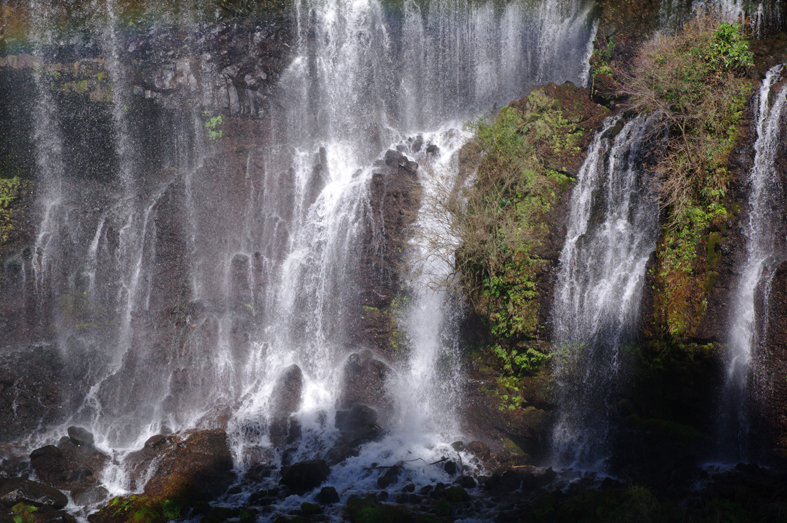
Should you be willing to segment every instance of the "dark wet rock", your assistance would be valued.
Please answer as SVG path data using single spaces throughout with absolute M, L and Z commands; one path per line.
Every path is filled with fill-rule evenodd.
M 203 499 L 211 499 L 225 492 L 235 478 L 232 456 L 228 445 L 226 432 L 222 429 L 213 429 L 194 433 L 181 442 L 172 437 L 170 445 L 159 447 L 160 459 L 155 459 L 156 469 L 144 487 L 144 493 L 153 498 L 176 498 L 188 491 L 189 495 L 198 496 Z
M 451 502 L 463 502 L 468 500 L 469 496 L 463 487 L 457 485 L 445 489 L 444 495 L 446 499 Z
M 422 135 L 418 135 L 411 145 L 411 150 L 415 153 L 420 152 L 420 151 L 423 146 L 424 142 L 423 137 Z
M 347 410 L 356 405 L 367 405 L 376 409 L 379 413 L 384 415 L 392 409 L 392 402 L 386 391 L 386 383 L 391 371 L 387 364 L 375 357 L 372 351 L 367 350 L 359 353 L 354 353 L 349 356 L 344 366 L 343 373 L 342 390 L 338 406 L 339 410 Z
M 413 483 L 405 485 L 402 489 L 402 491 L 405 492 L 411 493 L 415 492 L 415 484 L 411 484 Z
M 334 504 L 340 502 L 340 497 L 335 488 L 331 486 L 327 486 L 322 488 L 316 498 L 319 503 L 324 504 Z
M 488 445 L 481 441 L 472 441 L 466 446 L 466 450 L 478 458 L 482 461 L 487 461 L 490 457 L 490 449 Z
M 396 465 L 388 468 L 377 480 L 377 486 L 382 489 L 386 488 L 397 481 L 402 470 L 400 466 Z
M 435 154 L 439 153 L 440 150 L 438 146 L 433 144 L 427 145 L 426 152 L 430 154 Z
M 451 461 L 447 461 L 444 465 L 444 469 L 447 474 L 453 475 L 457 473 L 457 465 L 455 462 Z
M 58 446 L 50 445 L 34 450 L 30 456 L 30 463 L 37 476 L 43 482 L 59 489 L 70 490 L 91 485 L 109 461 L 109 457 L 93 447 L 88 445 L 82 446 L 75 445 L 71 438 L 62 438 Z
M 297 492 L 306 492 L 318 487 L 326 480 L 330 473 L 330 469 L 325 460 L 317 459 L 295 463 L 284 470 L 280 483 L 288 487 Z
M 385 165 L 389 167 L 398 167 L 404 169 L 409 174 L 414 175 L 418 168 L 418 164 L 408 159 L 405 155 L 398 151 L 392 150 L 388 150 L 385 154 L 384 159 Z
M 524 491 L 533 491 L 537 489 L 545 487 L 555 480 L 556 474 L 552 468 L 542 469 L 537 469 L 536 467 L 524 466 L 495 473 L 484 485 L 486 490 L 494 493 L 509 492 L 520 489 Z M 590 482 L 592 485 L 592 478 Z
M 94 442 L 94 435 L 86 429 L 81 427 L 72 426 L 67 428 L 68 436 L 73 443 L 78 446 L 93 446 Z
M 375 439 L 381 435 L 382 431 L 378 423 L 378 414 L 374 409 L 365 405 L 353 405 L 349 410 L 336 412 L 336 426 L 342 434 L 342 436 L 355 445 L 371 441 Z
M 109 493 L 106 488 L 99 486 L 91 485 L 91 486 L 75 488 L 70 492 L 75 504 L 82 506 L 93 505 L 103 501 L 109 498 Z
M 272 415 L 270 429 L 270 440 L 277 447 L 292 443 L 300 437 L 300 425 L 291 416 L 301 407 L 303 388 L 303 374 L 299 366 L 293 364 L 285 370 L 277 380 L 271 400 L 272 410 Z
M 470 476 L 461 476 L 455 480 L 454 483 L 466 489 L 472 489 L 477 487 L 477 483 L 476 479 Z
M 465 446 L 463 442 L 461 441 L 456 441 L 451 444 L 451 446 L 455 451 L 460 452 L 464 450 Z
M 259 463 L 248 468 L 244 476 L 247 481 L 257 482 L 261 482 L 265 478 L 271 477 L 273 471 L 276 467 L 269 464 L 265 464 Z
M 133 482 L 145 476 L 149 468 L 158 458 L 177 444 L 182 442 L 181 436 L 174 434 L 159 434 L 151 437 L 145 442 L 142 449 L 132 452 L 126 456 L 125 464 L 130 470 L 130 480 Z
M 41 507 L 47 507 L 56 510 L 62 509 L 68 504 L 68 500 L 67 496 L 57 489 L 31 480 L 18 478 L 9 478 L 0 480 L 0 503 L 10 507 L 19 503 Z
M 443 497 L 446 489 L 446 485 L 442 483 L 437 483 L 429 493 L 429 496 L 434 499 L 438 499 Z
M 52 425 L 62 422 L 63 409 L 59 408 L 65 390 L 79 391 L 82 387 L 79 382 L 79 375 L 73 382 L 70 376 L 64 376 L 63 370 L 66 366 L 62 353 L 54 346 L 29 346 L 10 352 L 6 344 L 11 344 L 19 334 L 14 332 L 16 327 L 23 331 L 31 328 L 29 323 L 36 321 L 23 306 L 25 293 L 4 284 L 5 270 L 0 265 L 0 349 L 0 441 L 7 442 L 14 441 L 43 425 Z M 26 270 L 31 270 L 24 261 Z
M 389 497 L 389 493 L 386 491 L 379 491 L 377 495 L 377 500 L 381 502 L 383 502 L 388 501 Z
M 364 229 L 361 235 L 361 248 L 359 254 L 359 270 L 355 278 L 360 298 L 356 303 L 355 313 L 350 311 L 348 329 L 350 346 L 369 348 L 391 360 L 402 357 L 401 349 L 406 336 L 401 332 L 397 317 L 407 300 L 407 290 L 401 269 L 406 263 L 404 258 L 411 235 L 410 228 L 416 217 L 421 193 L 415 170 L 418 164 L 407 161 L 399 152 L 393 151 L 387 154 L 388 166 L 385 160 L 376 165 L 369 188 L 369 205 L 364 214 Z M 388 409 L 379 404 L 366 401 L 355 401 L 339 407 L 345 409 L 354 403 L 364 403 L 376 408 L 384 420 Z

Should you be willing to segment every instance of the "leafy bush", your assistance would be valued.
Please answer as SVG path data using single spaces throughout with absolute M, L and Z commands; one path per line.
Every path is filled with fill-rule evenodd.
M 660 203 L 668 210 L 667 226 L 657 249 L 658 264 L 655 274 L 658 292 L 656 298 L 657 321 L 670 336 L 680 339 L 690 335 L 704 312 L 708 278 L 713 278 L 713 272 L 702 253 L 711 229 L 723 229 L 727 216 L 727 199 L 731 175 L 728 168 L 728 158 L 739 135 L 739 128 L 752 83 L 747 75 L 752 66 L 752 54 L 739 24 L 717 21 L 701 16 L 673 35 L 658 35 L 644 46 L 633 68 L 626 76 L 622 94 L 629 95 L 630 107 L 634 111 L 654 114 L 658 121 L 654 129 L 655 136 L 664 141 L 660 157 L 652 159 L 653 170 L 658 174 Z
M 550 228 L 544 218 L 571 180 L 568 176 L 546 167 L 543 159 L 577 154 L 583 130 L 578 125 L 567 120 L 553 99 L 540 90 L 533 90 L 525 103 L 501 109 L 494 123 L 481 120 L 473 125 L 476 135 L 476 146 L 481 160 L 472 184 L 465 184 L 462 191 L 454 194 L 448 206 L 452 230 L 462 242 L 456 253 L 456 264 L 466 292 L 475 309 L 487 322 L 495 342 L 493 349 L 500 358 L 504 372 L 514 373 L 535 371 L 546 359 L 546 355 L 530 346 L 530 341 L 538 339 L 539 292 L 537 286 L 537 276 L 545 262 L 538 253 Z

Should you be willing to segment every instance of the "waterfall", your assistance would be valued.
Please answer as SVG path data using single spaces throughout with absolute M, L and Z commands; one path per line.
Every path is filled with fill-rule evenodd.
M 640 116 L 625 124 L 614 139 L 609 135 L 623 123 L 617 118 L 608 119 L 594 138 L 572 194 L 566 241 L 560 256 L 560 267 L 553 307 L 554 339 L 559 346 L 556 365 L 560 410 L 554 432 L 554 458 L 561 465 L 596 466 L 608 455 L 610 434 L 609 411 L 618 390 L 621 353 L 627 343 L 634 341 L 638 329 L 639 311 L 646 266 L 659 236 L 657 199 L 641 166 L 649 123 L 647 118 Z
M 69 425 L 82 425 L 95 433 L 97 446 L 120 457 L 159 432 L 226 425 L 240 467 L 249 466 L 274 447 L 276 462 L 320 456 L 341 437 L 334 423 L 348 361 L 369 347 L 359 331 L 360 316 L 379 305 L 365 302 L 362 257 L 385 259 L 380 246 L 388 231 L 374 187 L 386 179 L 386 151 L 394 149 L 416 164 L 422 211 L 413 219 L 395 318 L 401 335 L 398 355 L 374 354 L 392 371 L 386 385 L 385 439 L 368 445 L 334 474 L 359 489 L 374 481 L 361 473 L 373 460 L 421 457 L 427 461 L 455 451 L 447 444 L 462 435 L 456 412 L 463 380 L 456 357 L 458 301 L 447 289 L 429 290 L 425 275 L 450 273 L 450 259 L 424 261 L 422 236 L 444 233 L 426 212 L 439 187 L 453 180 L 457 152 L 470 137 L 463 123 L 524 95 L 531 86 L 549 82 L 587 83 L 587 59 L 597 28 L 589 1 L 483 3 L 458 0 L 407 1 L 399 8 L 374 0 L 297 0 L 292 7 L 294 28 L 286 65 L 263 99 L 267 62 L 254 62 L 256 52 L 275 36 L 272 26 L 237 29 L 245 40 L 228 54 L 225 35 L 189 5 L 177 10 L 140 3 L 142 14 L 134 25 L 117 0 L 103 0 L 61 9 L 30 0 L 30 10 L 39 14 L 29 34 L 37 64 L 35 130 L 41 215 L 34 257 L 37 341 L 52 343 L 66 362 L 62 378 L 72 386 L 64 391 L 59 417 L 30 435 L 30 446 L 51 442 Z M 302 400 L 290 419 L 303 435 L 292 445 L 275 445 L 277 385 L 287 375 L 302 375 Z M 115 466 L 105 474 L 104 481 L 114 494 L 134 489 L 122 470 Z M 72 73 L 57 62 L 62 51 L 87 80 L 63 84 L 59 77 Z M 384 280 L 395 268 L 382 266 L 373 276 Z M 80 34 L 69 34 L 69 23 L 83 24 Z M 241 65 L 226 62 L 238 54 Z
M 692 14 L 714 14 L 724 20 L 744 24 L 748 22 L 753 33 L 758 39 L 768 32 L 779 32 L 783 26 L 780 2 L 774 2 L 742 0 L 706 0 L 702 1 L 688 0 L 662 0 L 659 6 L 659 23 L 662 29 L 672 30 L 680 26 Z
M 722 408 L 720 416 L 720 451 L 733 459 L 745 458 L 749 427 L 747 403 L 751 359 L 764 335 L 756 313 L 758 300 L 763 300 L 763 305 L 760 310 L 767 311 L 768 288 L 772 272 L 784 258 L 784 241 L 779 232 L 779 213 L 782 191 L 776 171 L 776 153 L 782 139 L 781 134 L 787 97 L 787 87 L 782 88 L 774 97 L 773 88 L 781 79 L 784 67 L 778 64 L 766 74 L 757 96 L 755 157 L 754 164 L 749 174 L 748 218 L 743 230 L 746 241 L 746 257 L 731 308 L 726 377 L 722 398 Z

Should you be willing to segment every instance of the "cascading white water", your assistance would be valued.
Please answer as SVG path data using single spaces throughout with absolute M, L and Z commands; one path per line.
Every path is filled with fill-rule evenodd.
M 585 83 L 588 76 L 587 53 L 595 34 L 589 1 L 482 3 L 452 0 L 408 1 L 397 10 L 374 0 L 304 0 L 296 3 L 297 43 L 276 88 L 264 140 L 250 139 L 229 152 L 206 136 L 204 125 L 216 112 L 195 110 L 157 121 L 174 135 L 158 165 L 138 156 L 135 111 L 153 110 L 146 90 L 132 83 L 125 54 L 136 47 L 119 31 L 115 0 L 106 0 L 82 15 L 92 18 L 98 44 L 90 51 L 101 55 L 112 88 L 112 102 L 103 108 L 111 154 L 100 181 L 80 179 L 77 167 L 57 158 L 59 125 L 44 83 L 38 93 L 42 116 L 36 122 L 45 220 L 39 228 L 36 275 L 42 286 L 50 286 L 49 301 L 79 298 L 78 327 L 61 322 L 58 332 L 65 357 L 85 365 L 83 385 L 70 400 L 77 407 L 35 443 L 61 435 L 65 425 L 88 426 L 104 450 L 139 448 L 148 437 L 161 431 L 226 424 L 240 466 L 250 465 L 271 443 L 272 399 L 278 377 L 295 363 L 303 372 L 303 400 L 295 414 L 303 433 L 287 459 L 310 458 L 329 448 L 338 435 L 333 422 L 346 357 L 366 347 L 353 346 L 351 311 L 360 309 L 357 274 L 363 233 L 377 218 L 371 215 L 370 189 L 380 155 L 397 145 L 418 164 L 426 205 L 433 184 L 453 176 L 456 152 L 469 137 L 457 121 L 473 118 L 523 95 L 529 87 L 546 81 Z M 384 441 L 370 444 L 335 473 L 334 480 L 360 490 L 375 479 L 360 473 L 371 461 L 439 458 L 454 452 L 448 444 L 461 432 L 454 411 L 461 383 L 453 351 L 457 342 L 451 294 L 427 290 L 414 260 L 412 278 L 406 285 L 410 301 L 400 317 L 407 356 L 393 362 L 387 392 L 394 404 Z M 187 55 L 160 82 L 169 90 L 173 76 L 187 86 L 192 100 L 214 100 L 198 89 L 221 82 L 211 71 L 215 51 L 199 50 L 198 66 Z M 122 470 L 111 468 L 104 478 L 115 493 L 131 488 Z M 230 112 L 241 106 L 236 91 L 221 85 L 210 92 L 226 96 Z M 168 321 L 183 323 L 174 336 L 161 327 L 156 311 L 166 311 Z M 416 134 L 439 149 L 439 154 L 407 146 Z M 185 32 L 195 29 L 191 15 L 173 23 Z M 51 44 L 44 31 L 30 36 L 43 49 Z M 434 228 L 426 213 L 417 218 L 415 228 Z M 66 315 L 61 309 L 45 316 L 55 324 Z M 430 273 L 448 271 L 448 265 L 420 267 Z M 406 477 L 425 474 L 415 462 Z M 232 155 L 242 155 L 244 168 L 236 169 Z M 67 190 L 56 189 L 62 178 L 75 186 Z M 412 261 L 424 245 L 411 244 Z M 93 201 L 88 213 L 79 200 Z
M 554 338 L 560 347 L 556 362 L 556 373 L 560 389 L 560 411 L 554 431 L 553 457 L 561 465 L 594 466 L 607 457 L 609 401 L 615 397 L 620 354 L 624 345 L 634 339 L 638 328 L 639 306 L 647 262 L 655 248 L 658 232 L 658 204 L 641 165 L 644 143 L 649 125 L 648 119 L 641 116 L 625 124 L 613 141 L 608 136 L 620 121 L 616 118 L 607 120 L 595 137 L 572 193 L 567 238 L 560 257 L 560 269 L 553 308 Z
M 767 28 L 773 29 L 781 25 L 781 8 L 778 2 L 758 2 L 747 0 L 662 0 L 659 9 L 659 21 L 662 28 L 672 30 L 680 26 L 687 18 L 688 14 L 709 14 L 717 16 L 726 21 L 744 24 L 748 22 L 752 31 L 758 38 L 763 34 L 763 30 Z
M 758 300 L 766 300 L 768 283 L 774 269 L 784 258 L 784 241 L 780 234 L 778 214 L 783 193 L 776 172 L 775 162 L 777 149 L 782 139 L 782 130 L 785 107 L 787 103 L 787 87 L 782 88 L 774 98 L 772 90 L 782 77 L 784 66 L 778 64 L 768 72 L 760 88 L 757 103 L 757 117 L 754 165 L 749 174 L 748 218 L 744 228 L 746 243 L 746 256 L 731 310 L 726 381 L 722 398 L 722 407 L 720 423 L 721 451 L 736 460 L 744 457 L 748 431 L 747 394 L 751 360 L 760 339 L 758 320 L 756 312 Z M 767 305 L 761 309 L 767 310 Z

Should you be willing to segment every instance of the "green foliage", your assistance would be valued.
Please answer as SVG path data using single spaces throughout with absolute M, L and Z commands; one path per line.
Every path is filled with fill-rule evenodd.
M 615 42 L 611 39 L 607 39 L 602 35 L 598 35 L 595 44 L 593 52 L 590 59 L 590 63 L 593 68 L 593 77 L 602 74 L 613 76 L 614 73 L 610 65 L 615 46 Z
M 38 509 L 37 507 L 30 505 L 22 503 L 18 503 L 12 507 L 12 511 L 14 515 L 13 518 L 14 523 L 32 523 L 34 520 L 33 515 Z
M 565 158 L 580 153 L 579 144 L 584 131 L 578 124 L 569 121 L 553 99 L 539 88 L 530 93 L 526 101 L 501 109 L 493 124 L 482 119 L 471 126 L 476 135 L 476 144 L 482 156 L 474 182 L 455 197 L 455 204 L 450 208 L 453 215 L 452 229 L 463 242 L 456 255 L 458 269 L 466 291 L 475 309 L 487 322 L 494 340 L 490 349 L 499 356 L 506 373 L 533 372 L 546 360 L 546 355 L 522 343 L 539 339 L 538 317 L 540 308 L 540 294 L 536 283 L 547 262 L 538 254 L 549 232 L 549 226 L 545 218 L 561 193 L 572 181 L 569 177 L 545 166 L 545 158 Z
M 162 523 L 179 518 L 184 513 L 184 507 L 178 501 L 171 499 L 158 499 L 143 495 L 133 495 L 127 498 L 116 497 L 109 501 L 105 509 L 114 520 L 130 523 Z
M 300 507 L 303 512 L 307 515 L 311 515 L 320 514 L 322 511 L 319 505 L 314 504 L 306 502 L 303 502 Z
M 211 141 L 221 138 L 223 133 L 220 127 L 222 124 L 222 116 L 218 115 L 210 118 L 204 123 L 205 129 L 207 130 L 208 136 Z
M 706 61 L 715 65 L 717 69 L 733 70 L 745 73 L 753 66 L 753 54 L 749 48 L 749 41 L 743 36 L 741 24 L 736 23 L 722 22 L 715 32 L 704 57 Z
M 9 236 L 13 229 L 14 224 L 13 217 L 12 206 L 19 194 L 22 187 L 22 182 L 18 176 L 11 178 L 0 178 L 0 246 L 8 240 Z
M 654 114 L 657 119 L 654 134 L 667 134 L 666 146 L 652 168 L 658 176 L 661 205 L 668 210 L 667 223 L 657 248 L 657 267 L 654 273 L 656 322 L 667 336 L 680 340 L 691 336 L 705 311 L 707 293 L 715 281 L 715 246 L 721 237 L 710 235 L 724 230 L 728 214 L 728 187 L 731 180 L 728 159 L 737 139 L 752 81 L 746 76 L 752 67 L 752 55 L 740 25 L 700 17 L 686 25 L 681 32 L 670 36 L 659 35 L 645 45 L 623 89 L 635 111 Z
M 531 374 L 535 372 L 551 359 L 552 354 L 539 349 L 533 346 L 524 346 L 505 349 L 500 344 L 496 344 L 489 347 L 489 350 L 499 359 L 501 368 L 504 374 L 510 375 Z
M 182 510 L 180 504 L 173 500 L 166 500 L 162 506 L 162 512 L 165 518 L 171 520 L 180 517 Z
M 435 517 L 423 514 L 413 513 L 404 506 L 388 504 L 382 504 L 377 501 L 374 495 L 370 495 L 364 498 L 354 497 L 348 500 L 346 508 L 347 519 L 352 523 L 441 523 L 447 521 L 441 517 Z

